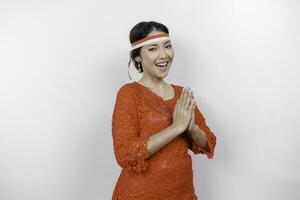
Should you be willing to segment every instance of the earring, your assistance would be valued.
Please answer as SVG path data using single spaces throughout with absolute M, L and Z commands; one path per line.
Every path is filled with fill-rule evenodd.
M 138 63 L 138 71 L 141 72 L 142 71 L 141 64 L 142 63 Z

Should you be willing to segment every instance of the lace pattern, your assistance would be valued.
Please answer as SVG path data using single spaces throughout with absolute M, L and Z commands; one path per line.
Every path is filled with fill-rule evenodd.
M 181 134 L 160 150 L 150 157 L 147 148 L 147 143 L 151 135 L 169 126 L 172 122 L 172 116 L 176 101 L 180 96 L 183 87 L 174 85 L 176 95 L 174 99 L 169 101 L 164 101 L 153 93 L 148 90 L 133 83 L 127 83 L 120 88 L 117 94 L 112 117 L 112 132 L 114 152 L 117 161 L 122 170 L 111 199 L 116 200 L 158 200 L 162 199 L 167 200 L 198 200 L 193 188 L 192 161 L 187 149 L 191 149 L 196 154 L 200 153 L 206 154 L 208 158 L 213 158 L 214 150 L 216 143 L 216 137 L 206 124 L 205 120 L 197 106 L 195 110 L 195 121 L 206 134 L 208 138 L 208 143 L 210 150 L 206 151 L 196 144 L 191 137 L 186 134 Z
M 128 170 L 133 174 L 142 173 L 147 169 L 148 163 L 147 159 L 148 155 L 147 144 L 148 138 L 143 138 L 139 136 L 139 132 L 137 112 L 134 96 L 128 85 L 124 85 L 118 92 L 112 118 L 112 133 L 114 145 L 114 150 L 117 161 L 122 168 Z

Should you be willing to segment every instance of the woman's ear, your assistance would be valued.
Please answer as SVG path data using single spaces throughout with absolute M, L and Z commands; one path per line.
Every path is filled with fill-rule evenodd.
M 140 63 L 141 61 L 141 60 L 140 56 L 138 56 L 135 58 L 136 62 Z

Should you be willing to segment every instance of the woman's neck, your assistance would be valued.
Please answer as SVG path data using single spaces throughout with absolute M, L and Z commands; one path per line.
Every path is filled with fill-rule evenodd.
M 138 81 L 148 86 L 153 88 L 157 88 L 159 89 L 164 88 L 167 84 L 163 79 L 151 78 L 147 77 L 143 77 Z

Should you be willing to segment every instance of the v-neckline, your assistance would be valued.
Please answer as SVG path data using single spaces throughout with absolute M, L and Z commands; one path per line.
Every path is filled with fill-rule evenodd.
M 169 102 L 175 99 L 176 99 L 176 97 L 177 95 L 175 86 L 173 84 L 169 84 L 172 86 L 174 93 L 173 91 L 174 95 L 171 99 L 164 100 L 161 96 L 158 95 L 158 94 L 151 90 L 147 87 L 136 81 L 134 81 L 134 83 L 142 87 L 148 91 L 152 94 L 157 97 L 164 102 Z

